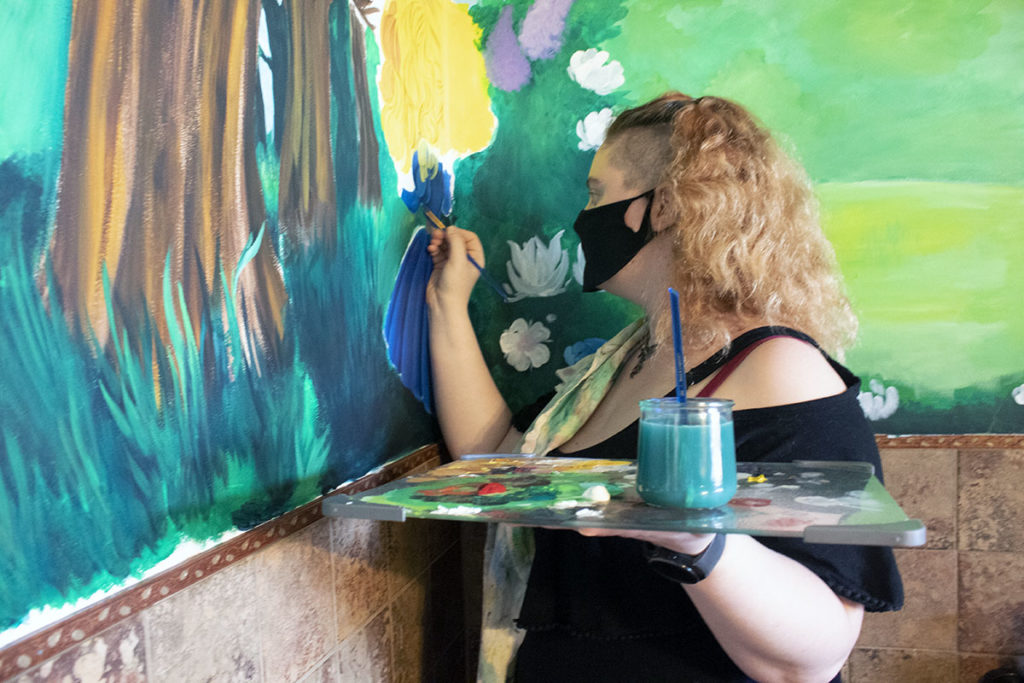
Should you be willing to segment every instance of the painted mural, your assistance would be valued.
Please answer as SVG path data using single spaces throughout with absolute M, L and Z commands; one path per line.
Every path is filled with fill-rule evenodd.
M 415 339 L 416 298 L 398 296 L 406 258 L 430 215 L 480 233 L 500 295 L 482 281 L 470 308 L 491 369 L 514 407 L 551 388 L 556 370 L 584 356 L 638 313 L 604 294 L 581 296 L 582 257 L 570 225 L 585 200 L 585 172 L 615 113 L 670 88 L 734 98 L 754 110 L 808 166 L 862 326 L 847 363 L 866 379 L 861 404 L 882 433 L 1024 432 L 1024 283 L 1023 82 L 1024 7 L 1011 0 L 861 2 L 776 0 L 520 0 L 224 0 L 136 3 L 126 0 L 0 0 L 0 617 L 0 630 L 14 628 L 36 610 L 71 602 L 143 575 L 187 541 L 204 542 L 265 520 L 437 437 L 424 378 L 409 343 L 404 359 L 392 339 Z

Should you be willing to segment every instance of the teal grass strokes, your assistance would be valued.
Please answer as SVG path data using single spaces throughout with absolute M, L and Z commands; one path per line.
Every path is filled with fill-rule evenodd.
M 85 596 L 142 572 L 170 553 L 183 538 L 206 539 L 233 528 L 247 528 L 311 500 L 323 490 L 360 475 L 384 457 L 435 439 L 429 422 L 418 428 L 408 417 L 417 413 L 412 398 L 405 407 L 386 361 L 366 363 L 374 351 L 350 338 L 353 321 L 380 314 L 378 304 L 369 298 L 328 319 L 309 314 L 322 311 L 320 295 L 349 288 L 351 273 L 341 256 L 326 264 L 321 258 L 293 264 L 292 318 L 307 316 L 308 324 L 297 324 L 295 359 L 284 367 L 268 369 L 258 376 L 232 349 L 242 348 L 236 320 L 221 320 L 207 307 L 201 322 L 211 344 L 200 345 L 169 279 L 165 279 L 166 310 L 179 312 L 169 322 L 172 343 L 144 353 L 134 351 L 123 328 L 116 328 L 109 353 L 97 353 L 90 340 L 70 334 L 55 298 L 44 305 L 16 231 L 3 230 L 0 342 L 4 349 L 0 366 L 0 428 L 4 456 L 0 462 L 0 626 L 11 627 L 31 608 Z M 152 323 L 138 332 L 142 348 L 150 349 Z M 362 218 L 363 235 L 372 234 L 366 217 Z

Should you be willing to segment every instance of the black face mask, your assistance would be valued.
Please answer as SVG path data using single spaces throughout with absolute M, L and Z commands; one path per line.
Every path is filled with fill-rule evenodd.
M 585 259 L 583 282 L 583 291 L 588 292 L 598 291 L 600 285 L 613 277 L 654 237 L 651 221 L 654 188 L 638 196 L 580 212 L 573 227 L 579 237 Z M 646 196 L 649 200 L 639 231 L 635 232 L 625 224 L 624 217 L 631 203 Z

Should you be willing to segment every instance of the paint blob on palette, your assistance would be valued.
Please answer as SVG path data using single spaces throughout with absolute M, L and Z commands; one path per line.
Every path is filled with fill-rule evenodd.
M 740 533 L 752 535 L 801 537 L 812 542 L 888 545 L 921 545 L 926 530 L 919 521 L 909 519 L 879 482 L 868 464 L 849 462 L 744 463 L 738 477 L 738 492 L 728 505 L 708 510 L 682 510 L 648 506 L 635 491 L 636 467 L 635 461 L 519 456 L 481 456 L 461 460 L 424 473 L 413 475 L 341 501 L 325 500 L 324 511 L 328 516 L 370 516 L 382 506 L 400 506 L 409 517 L 575 528 L 587 527 L 675 531 Z

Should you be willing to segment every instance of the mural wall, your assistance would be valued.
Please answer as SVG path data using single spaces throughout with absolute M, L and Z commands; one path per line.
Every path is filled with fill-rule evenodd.
M 581 295 L 582 258 L 570 225 L 586 200 L 585 171 L 615 112 L 670 89 L 731 97 L 749 106 L 808 166 L 862 326 L 861 340 L 846 360 L 866 381 L 861 404 L 883 433 L 1024 432 L 1023 218 L 1024 96 L 1024 8 L 1011 0 L 891 3 L 590 0 L 455 1 L 227 0 L 135 3 L 130 0 L 1 0 L 0 5 L 0 269 L 0 630 L 18 626 L 34 610 L 65 604 L 145 573 L 187 540 L 202 542 L 258 523 L 437 437 L 422 383 L 406 374 L 423 345 L 384 343 L 385 324 L 412 331 L 421 311 L 395 287 L 406 250 L 425 221 L 423 208 L 480 234 L 502 295 L 481 283 L 470 308 L 493 372 L 514 407 L 551 388 L 557 369 L 580 357 L 638 313 L 604 294 Z

